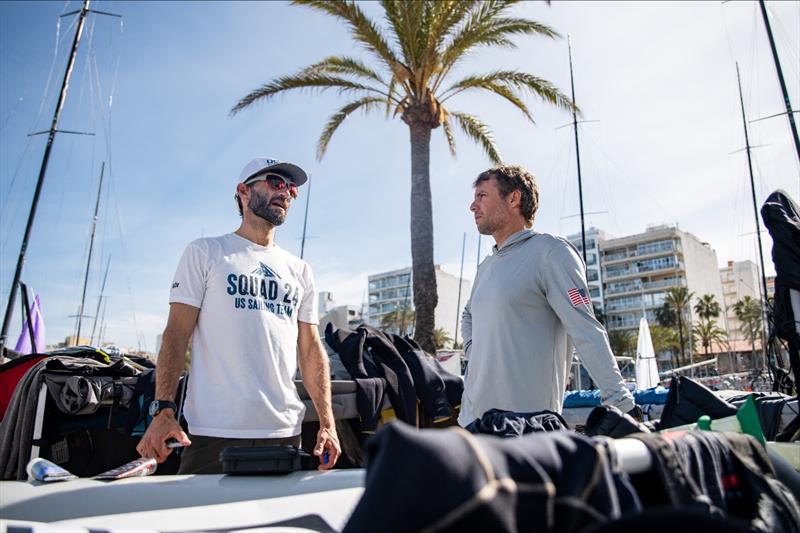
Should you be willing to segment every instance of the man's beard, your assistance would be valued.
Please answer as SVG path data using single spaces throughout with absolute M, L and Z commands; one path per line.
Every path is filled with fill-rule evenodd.
M 476 226 L 480 234 L 485 235 L 492 235 L 498 230 L 501 225 L 500 221 L 497 220 L 497 217 L 490 218 L 488 215 L 484 215 L 479 223 L 476 220 Z
M 279 226 L 286 220 L 287 211 L 276 206 L 271 205 L 272 197 L 269 198 L 253 189 L 248 204 L 248 208 L 257 216 L 274 226 Z

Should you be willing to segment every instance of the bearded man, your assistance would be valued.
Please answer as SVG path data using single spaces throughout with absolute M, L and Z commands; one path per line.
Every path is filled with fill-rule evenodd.
M 282 224 L 307 175 L 299 166 L 267 158 L 256 158 L 246 165 L 238 179 L 235 196 L 242 221 L 237 231 L 218 237 L 197 239 L 188 245 L 177 268 L 170 294 L 170 311 L 157 362 L 155 399 L 149 409 L 153 420 L 136 449 L 144 457 L 154 457 L 162 463 L 172 451 L 170 445 L 184 446 L 179 474 L 222 473 L 219 453 L 227 446 L 299 445 L 305 409 L 292 379 L 299 364 L 304 383 L 319 416 L 320 426 L 313 453 L 320 457 L 320 469 L 330 469 L 341 454 L 332 411 L 328 360 L 317 331 L 317 299 L 311 266 L 275 244 L 275 228 Z M 176 420 L 176 392 L 190 338 L 192 343 L 192 360 L 184 406 L 188 436 Z

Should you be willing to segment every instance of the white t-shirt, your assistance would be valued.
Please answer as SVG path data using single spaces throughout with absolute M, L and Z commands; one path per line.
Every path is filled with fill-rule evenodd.
M 264 247 L 232 233 L 218 237 L 198 239 L 189 244 L 178 266 L 170 293 L 170 303 L 186 304 L 200 309 L 192 340 L 192 361 L 184 410 L 190 433 L 195 435 L 234 438 L 280 438 L 299 435 L 305 409 L 292 380 L 297 368 L 298 320 L 310 324 L 318 324 L 316 294 L 312 271 L 308 264 L 275 245 Z

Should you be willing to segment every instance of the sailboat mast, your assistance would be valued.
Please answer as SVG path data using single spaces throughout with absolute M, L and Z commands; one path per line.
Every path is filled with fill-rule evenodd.
M 800 160 L 800 140 L 787 89 L 779 59 L 767 11 L 764 0 L 759 0 L 760 7 L 772 53 L 773 58 L 786 110 L 787 119 L 788 118 L 796 152 L 799 162 Z
M 737 77 L 745 138 L 750 180 L 756 230 L 756 234 L 758 245 L 758 252 L 761 270 L 761 276 L 763 295 L 764 300 L 762 304 L 762 316 L 766 308 L 768 296 L 762 243 L 760 226 L 754 181 L 751 153 L 751 147 L 749 141 L 749 137 L 741 84 L 738 62 L 736 63 Z M 762 345 L 762 349 L 767 348 Z
M 456 318 L 456 323 L 454 333 L 454 347 L 458 341 L 458 335 L 459 321 L 461 310 L 460 304 L 461 300 L 461 296 L 463 280 L 463 271 L 465 254 L 465 250 L 466 232 L 464 232 L 462 239 L 462 247 L 461 262 L 459 280 L 459 284 L 457 301 Z
M 300 259 L 303 259 L 304 255 L 304 250 L 306 238 L 307 222 L 308 218 L 308 214 L 310 199 L 312 176 L 309 176 L 308 183 L 307 199 L 305 209 L 301 247 Z
M 80 40 L 89 8 L 90 0 L 84 0 L 83 5 L 79 12 L 79 17 L 69 59 L 67 65 L 62 83 L 61 89 L 52 120 L 36 186 L 28 218 L 11 287 L 0 334 L 0 352 L 5 345 L 19 283 L 32 228 L 34 222 L 40 196 L 60 117 L 66 97 L 70 79 L 74 65 Z
M 93 324 L 92 331 L 90 339 L 90 345 L 94 346 L 94 338 L 96 329 L 101 306 L 102 302 L 108 274 L 109 272 L 111 256 L 109 254 L 101 288 L 96 311 Z
M 582 184 L 580 157 L 577 123 L 576 105 L 572 57 L 571 52 L 571 36 L 568 35 L 569 64 L 570 68 L 571 93 L 573 106 L 572 108 L 573 124 L 576 152 L 579 199 L 581 226 L 582 252 L 584 263 L 585 265 L 587 261 L 586 241 Z
M 85 301 L 89 275 L 92 257 L 94 240 L 96 232 L 96 228 L 99 208 L 102 190 L 105 162 L 103 161 L 101 166 L 101 170 L 94 213 L 93 217 L 89 248 L 84 278 L 81 302 L 77 320 L 76 339 L 76 343 L 80 343 L 80 336 L 82 323 L 82 319 L 84 314 Z

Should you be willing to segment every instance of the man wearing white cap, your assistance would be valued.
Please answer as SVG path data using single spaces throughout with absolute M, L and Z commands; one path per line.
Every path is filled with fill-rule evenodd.
M 259 157 L 246 165 L 236 186 L 236 199 L 243 222 L 234 233 L 192 241 L 184 252 L 173 281 L 170 296 L 170 312 L 158 359 L 155 401 L 149 406 L 153 421 L 136 449 L 142 455 L 163 462 L 171 451 L 166 442 L 173 439 L 185 447 L 179 473 L 222 473 L 219 454 L 226 446 L 298 445 L 305 410 L 292 379 L 299 363 L 304 383 L 319 416 L 320 426 L 314 452 L 320 459 L 320 469 L 329 469 L 335 464 L 340 452 L 332 411 L 328 360 L 317 331 L 317 303 L 313 275 L 309 265 L 274 244 L 275 228 L 283 223 L 300 186 L 308 180 L 300 166 Z M 184 407 L 189 436 L 183 432 L 176 419 L 174 399 L 190 337 L 192 341 L 192 364 Z

